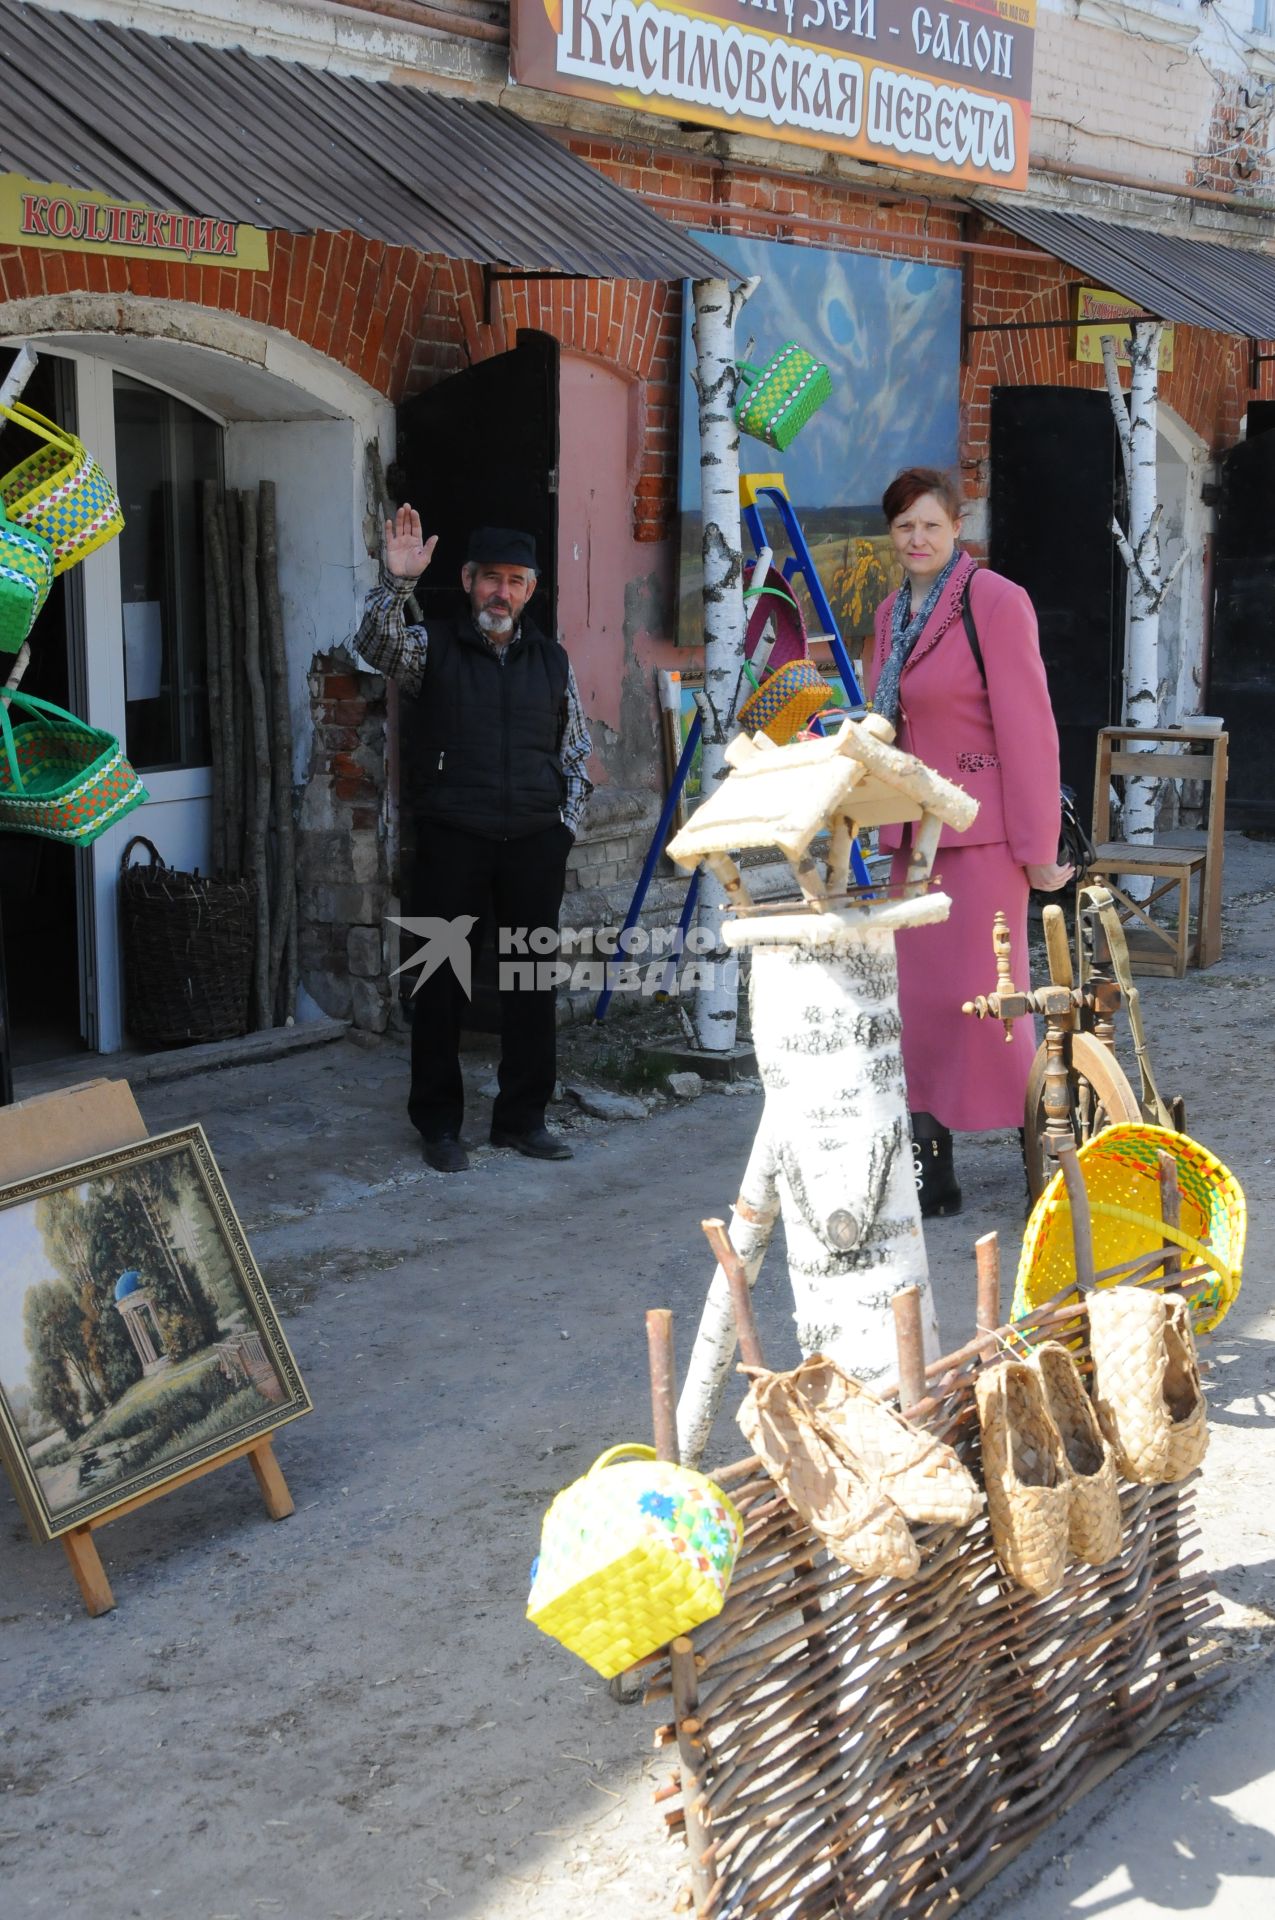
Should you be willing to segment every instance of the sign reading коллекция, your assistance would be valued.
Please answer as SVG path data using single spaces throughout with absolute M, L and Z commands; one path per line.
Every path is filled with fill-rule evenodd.
M 915 5 L 912 0 L 698 0 L 694 8 L 674 0 L 513 0 L 513 77 L 520 83 L 691 121 L 838 151 L 901 167 L 1016 188 L 1026 186 L 1035 0 L 976 0 L 967 5 Z

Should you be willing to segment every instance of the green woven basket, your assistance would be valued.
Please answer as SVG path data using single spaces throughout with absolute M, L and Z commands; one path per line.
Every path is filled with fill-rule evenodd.
M 736 405 L 735 417 L 740 430 L 784 451 L 812 416 L 833 395 L 830 369 L 794 341 L 788 341 L 760 370 L 743 361 L 738 366 L 739 382 L 746 392 Z
M 0 689 L 0 726 L 5 750 L 0 765 L 0 828 L 80 846 L 88 844 L 149 796 L 113 734 L 89 725 L 56 706 L 16 690 Z M 11 723 L 9 709 L 12 703 L 32 716 L 15 728 Z
M 51 547 L 45 539 L 10 522 L 0 501 L 0 652 L 16 654 L 28 638 L 35 620 L 46 600 L 53 579 L 53 559 Z

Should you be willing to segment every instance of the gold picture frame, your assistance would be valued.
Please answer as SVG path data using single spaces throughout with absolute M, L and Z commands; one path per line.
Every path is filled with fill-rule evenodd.
M 263 1437 L 310 1410 L 312 1404 L 202 1129 L 195 1124 L 0 1187 L 0 1455 L 34 1535 L 44 1542 L 92 1525 Z

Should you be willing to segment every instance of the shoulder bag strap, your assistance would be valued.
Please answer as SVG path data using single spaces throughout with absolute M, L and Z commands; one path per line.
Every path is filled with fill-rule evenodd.
M 971 582 L 977 569 L 973 569 L 967 577 L 962 591 L 961 606 L 962 618 L 970 649 L 979 672 L 983 685 L 987 687 L 987 674 L 973 614 L 971 600 Z

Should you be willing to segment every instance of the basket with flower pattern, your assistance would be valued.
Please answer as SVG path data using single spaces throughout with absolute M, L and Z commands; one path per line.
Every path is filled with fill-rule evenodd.
M 740 430 L 784 451 L 817 410 L 831 397 L 833 388 L 829 368 L 796 342 L 790 340 L 759 369 L 744 361 L 738 364 L 738 377 L 745 394 L 736 404 L 735 417 Z
M 149 796 L 113 734 L 89 725 L 56 706 L 14 689 L 0 689 L 0 730 L 4 749 L 0 764 L 0 827 L 78 846 L 86 846 Z M 32 716 L 14 728 L 9 710 L 11 703 Z
M 78 438 L 19 401 L 14 406 L 0 406 L 3 415 L 47 443 L 0 479 L 0 495 L 9 518 L 46 540 L 53 550 L 53 574 L 58 575 L 113 538 L 122 530 L 124 519 L 116 493 L 99 466 Z
M 1213 1268 L 1214 1282 L 1192 1300 L 1192 1318 L 1196 1332 L 1212 1331 L 1226 1315 L 1240 1288 L 1246 1233 L 1246 1203 L 1240 1182 L 1211 1152 L 1186 1135 L 1138 1123 L 1120 1123 L 1107 1127 L 1078 1149 L 1092 1220 L 1095 1265 L 1098 1270 L 1120 1268 L 1167 1243 L 1180 1247 L 1190 1260 Z M 1076 1282 L 1070 1209 L 1061 1172 L 1057 1173 L 1036 1202 L 1026 1228 L 1016 1281 L 1012 1318 L 1020 1319 Z M 1175 1229 L 1162 1223 L 1158 1159 L 1162 1152 L 1174 1158 L 1181 1201 L 1181 1226 Z
M 622 1444 L 603 1453 L 587 1474 L 557 1495 L 546 1514 L 526 1614 L 531 1622 L 579 1656 L 608 1679 L 721 1611 L 743 1535 L 743 1522 L 730 1500 L 701 1472 L 657 1459 L 651 1447 Z
M 53 577 L 53 559 L 49 543 L 36 534 L 10 524 L 0 503 L 0 652 L 19 653 L 47 597 Z

